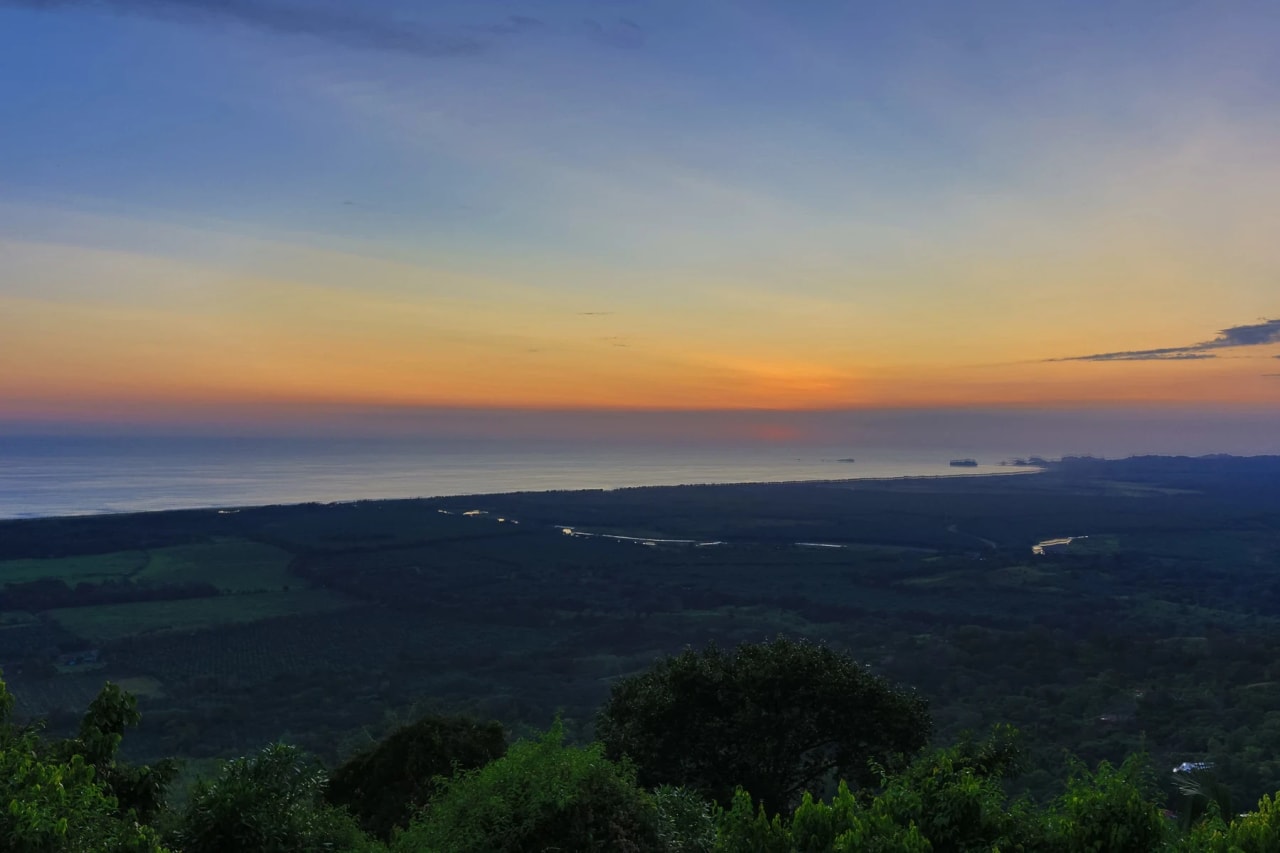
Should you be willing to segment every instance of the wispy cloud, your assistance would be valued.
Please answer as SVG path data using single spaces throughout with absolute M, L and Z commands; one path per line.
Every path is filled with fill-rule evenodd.
M 1265 319 L 1258 323 L 1235 326 L 1221 330 L 1215 338 L 1189 345 L 1140 350 L 1122 351 L 1049 359 L 1054 362 L 1071 361 L 1093 361 L 1097 362 L 1116 361 L 1183 360 L 1193 360 L 1217 358 L 1216 350 L 1267 345 L 1280 342 L 1280 319 Z
M 280 35 L 309 36 L 354 48 L 395 52 L 433 58 L 471 55 L 482 51 L 486 45 L 480 38 L 438 32 L 415 24 L 370 16 L 359 11 L 341 11 L 300 4 L 285 5 L 257 0 L 0 0 L 0 6 L 49 11 L 80 8 L 105 10 L 121 14 L 200 23 L 206 21 L 235 23 Z M 489 33 L 516 33 L 535 28 L 539 24 L 533 18 L 513 17 L 483 30 Z
M 588 19 L 584 21 L 584 25 L 589 35 L 594 39 L 602 43 L 613 47 L 627 49 L 635 49 L 643 46 L 647 37 L 646 31 L 637 23 L 629 19 L 621 17 L 611 23 L 603 23 L 595 19 Z

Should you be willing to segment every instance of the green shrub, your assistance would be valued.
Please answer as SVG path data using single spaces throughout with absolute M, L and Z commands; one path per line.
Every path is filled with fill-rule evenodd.
M 836 795 L 830 803 L 821 802 L 806 793 L 788 822 L 779 817 L 768 818 L 763 807 L 756 809 L 749 794 L 740 789 L 735 794 L 730 808 L 720 815 L 716 853 L 894 853 L 924 853 L 933 849 L 915 824 L 899 825 L 875 800 L 870 808 L 864 808 L 842 781 Z
M 185 853 L 311 853 L 378 849 L 367 841 L 350 816 L 323 803 L 321 794 L 326 778 L 323 770 L 294 747 L 275 743 L 256 755 L 228 761 L 217 780 L 198 782 L 174 833 L 173 842 Z
M 1280 850 L 1280 793 L 1275 798 L 1265 795 L 1259 802 L 1256 810 L 1237 817 L 1229 824 L 1212 808 L 1208 818 L 1193 827 L 1177 849 L 1189 853 L 1273 853 Z
M 1155 786 L 1146 777 L 1144 759 L 1131 755 L 1118 769 L 1103 761 L 1094 774 L 1078 766 L 1074 768 L 1065 793 L 1052 804 L 1049 816 L 1048 838 L 1045 848 L 1075 853 L 1079 851 L 1107 851 L 1111 853 L 1145 853 L 1161 849 L 1171 832 L 1157 804 L 1148 794 Z
M 899 827 L 916 826 L 937 850 L 972 851 L 1036 849 L 1043 835 L 1043 821 L 1025 801 L 1009 802 L 1001 780 L 1018 765 L 1012 730 L 998 727 L 992 737 L 980 745 L 966 741 L 955 747 L 931 752 L 917 759 L 901 774 L 888 781 L 871 805 L 870 812 Z
M 83 717 L 76 737 L 51 743 L 50 754 L 66 760 L 78 755 L 95 769 L 95 778 L 117 802 L 117 810 L 121 817 L 149 824 L 163 811 L 168 787 L 177 776 L 179 765 L 172 759 L 165 759 L 152 765 L 132 765 L 118 760 L 117 753 L 126 729 L 137 725 L 141 719 L 136 698 L 113 683 L 107 682 L 90 704 Z
M 14 728 L 8 717 L 13 701 L 4 682 L 0 679 L 0 850 L 4 853 L 163 853 L 155 832 L 129 817 L 121 818 L 118 802 L 96 777 L 95 769 L 81 754 L 55 754 L 32 731 Z
M 441 791 L 422 816 L 397 838 L 392 849 L 398 853 L 516 853 L 550 851 L 641 853 L 661 851 L 658 814 L 652 798 L 636 787 L 634 769 L 608 761 L 599 744 L 581 748 L 564 745 L 562 726 L 558 722 L 540 740 L 516 742 L 503 758 L 441 784 Z
M 739 787 L 732 797 L 730 807 L 722 812 L 718 821 L 715 853 L 790 853 L 790 833 L 776 814 L 771 820 L 767 815 L 763 806 L 757 808 L 750 794 Z

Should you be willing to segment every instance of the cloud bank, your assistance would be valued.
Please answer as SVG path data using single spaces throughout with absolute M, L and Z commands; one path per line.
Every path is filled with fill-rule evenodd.
M 1244 347 L 1261 346 L 1280 342 L 1280 319 L 1265 319 L 1258 323 L 1235 326 L 1219 331 L 1217 336 L 1213 339 L 1188 345 L 1142 350 L 1121 351 L 1048 359 L 1053 362 L 1080 361 L 1109 362 L 1114 361 L 1185 360 L 1194 360 L 1216 358 L 1215 350 Z

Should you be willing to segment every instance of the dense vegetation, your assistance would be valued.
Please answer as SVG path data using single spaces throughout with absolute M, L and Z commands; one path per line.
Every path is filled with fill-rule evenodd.
M 1190 790 L 1179 815 L 1160 811 L 1153 785 L 1137 755 L 1116 768 L 1103 761 L 1094 772 L 1076 764 L 1059 797 L 1039 807 L 1024 796 L 1011 798 L 1003 781 L 1019 772 L 1020 758 L 1012 729 L 997 729 L 988 740 L 925 752 L 903 739 L 901 752 L 883 752 L 884 737 L 851 738 L 875 773 L 853 788 L 830 762 L 830 777 L 815 777 L 807 749 L 793 749 L 844 707 L 839 693 L 802 695 L 823 680 L 822 665 L 857 674 L 860 665 L 817 645 L 781 639 L 738 649 L 731 658 L 714 649 L 661 660 L 654 670 L 619 682 L 601 713 L 602 722 L 623 715 L 646 747 L 671 719 L 669 709 L 650 700 L 654 691 L 699 703 L 716 693 L 712 708 L 735 703 L 745 712 L 700 728 L 696 750 L 709 755 L 753 752 L 772 772 L 752 775 L 766 786 L 803 777 L 799 802 L 776 811 L 739 784 L 723 805 L 714 800 L 724 781 L 701 759 L 653 751 L 637 765 L 629 754 L 611 761 L 603 744 L 568 745 L 559 721 L 542 737 L 517 741 L 504 754 L 466 770 L 461 761 L 493 749 L 492 728 L 452 718 L 427 718 L 407 727 L 330 775 L 297 748 L 278 743 L 224 764 L 213 778 L 198 782 L 182 808 L 167 809 L 165 799 L 175 768 L 125 765 L 115 757 L 124 729 L 138 721 L 135 700 L 109 683 L 91 705 L 75 739 L 47 740 L 9 720 L 12 699 L 0 680 L 0 820 L 1 850 L 125 853 L 320 853 L 544 853 L 567 850 L 633 853 L 855 851 L 1051 851 L 1055 853 L 1186 851 L 1261 853 L 1280 849 L 1280 810 L 1265 796 L 1255 811 L 1235 816 L 1204 791 Z M 905 698 L 889 684 L 859 684 L 870 707 L 852 709 L 873 732 L 909 727 L 896 717 Z M 796 702 L 777 697 L 775 671 L 795 667 Z M 345 779 L 344 799 L 359 790 L 357 816 L 325 799 Z M 639 782 L 640 773 L 666 775 L 686 784 L 650 789 Z M 761 667 L 764 679 L 724 679 L 745 661 Z M 743 736 L 782 725 L 781 737 L 745 744 Z M 906 707 L 910 721 L 928 730 L 928 714 L 918 706 Z M 834 793 L 824 799 L 823 782 L 834 782 Z M 801 732 L 799 739 L 786 738 L 788 724 Z
M 227 760 L 284 740 L 334 768 L 408 722 L 443 712 L 499 720 L 517 737 L 545 732 L 559 713 L 568 746 L 593 742 L 595 714 L 615 686 L 668 655 L 713 641 L 724 650 L 780 634 L 819 640 L 929 700 L 937 746 L 1006 721 L 1025 735 L 1025 771 L 1004 786 L 1043 810 L 1060 798 L 1073 753 L 1092 768 L 1146 750 L 1167 803 L 1182 797 L 1175 765 L 1212 764 L 1225 795 L 1242 810 L 1280 786 L 1280 459 L 1064 460 L 1043 473 L 1004 477 L 633 489 L 0 522 L 0 662 L 17 698 L 15 721 L 46 720 L 50 738 L 75 737 L 83 711 L 109 679 L 136 695 L 144 720 L 121 747 L 127 761 L 149 765 L 171 756 L 187 761 L 175 791 Z M 1037 541 L 1079 535 L 1089 536 L 1033 554 Z
M 793 805 L 805 791 L 819 791 L 830 781 L 843 778 L 866 786 L 880 772 L 927 745 L 932 722 L 922 697 L 897 689 L 833 650 L 779 638 L 769 643 L 744 645 L 729 653 L 713 647 L 700 653 L 692 650 L 659 661 L 650 671 L 618 682 L 598 717 L 597 734 L 612 758 L 633 758 L 641 768 L 640 781 L 650 788 L 666 784 L 691 787 L 722 804 L 729 804 L 737 787 L 746 786 L 764 807 L 773 811 Z

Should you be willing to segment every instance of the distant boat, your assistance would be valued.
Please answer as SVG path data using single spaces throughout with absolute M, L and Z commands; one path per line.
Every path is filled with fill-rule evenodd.
M 978 463 L 975 459 L 969 458 L 965 458 L 963 459 L 956 459 L 950 460 L 949 465 L 952 467 L 977 467 Z
M 847 457 L 845 458 L 840 458 L 835 460 L 836 462 L 843 463 L 852 463 L 856 462 L 856 459 L 851 457 Z

